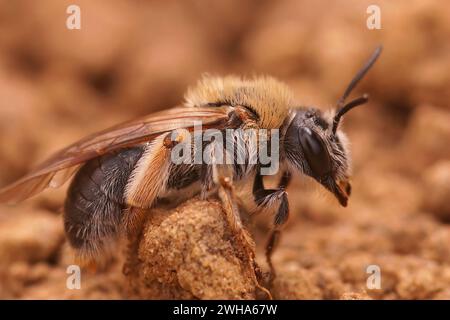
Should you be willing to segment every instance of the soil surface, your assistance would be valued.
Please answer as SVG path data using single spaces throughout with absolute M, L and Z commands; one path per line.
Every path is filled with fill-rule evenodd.
M 347 208 L 340 207 L 336 200 L 307 178 L 297 175 L 288 190 L 291 214 L 274 257 L 277 278 L 270 292 L 278 299 L 450 299 L 450 72 L 450 3 L 442 1 L 378 1 L 381 11 L 381 30 L 369 30 L 366 25 L 368 1 L 226 1 L 204 4 L 200 1 L 159 2 L 125 1 L 77 1 L 81 9 L 81 30 L 68 30 L 65 26 L 69 1 L 0 1 L 0 186 L 6 185 L 24 174 L 54 151 L 90 133 L 129 119 L 177 105 L 182 101 L 184 90 L 206 72 L 213 74 L 269 74 L 288 83 L 300 104 L 331 109 L 356 71 L 378 44 L 384 45 L 384 53 L 353 95 L 370 92 L 369 105 L 355 109 L 346 117 L 344 127 L 351 143 L 353 163 L 352 195 Z M 193 200 L 169 212 L 159 209 L 151 213 L 135 251 L 128 253 L 127 246 L 118 247 L 117 254 L 105 268 L 95 271 L 81 270 L 81 289 L 67 289 L 68 267 L 75 262 L 64 236 L 61 215 L 66 186 L 42 194 L 16 206 L 0 205 L 0 298 L 87 299 L 136 298 L 237 298 L 248 299 L 264 297 L 247 274 L 245 258 L 229 233 L 217 203 Z M 256 243 L 256 260 L 265 273 L 264 248 L 272 216 L 258 214 L 247 221 Z M 380 288 L 373 288 L 373 271 L 381 274 Z

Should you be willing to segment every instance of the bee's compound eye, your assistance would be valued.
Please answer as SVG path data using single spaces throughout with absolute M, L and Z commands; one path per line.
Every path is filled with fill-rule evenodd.
M 331 171 L 331 162 L 330 157 L 326 148 L 320 137 L 314 132 L 310 129 L 305 127 L 299 130 L 299 137 L 300 143 L 305 155 L 307 161 L 314 175 L 318 178 L 322 177 L 327 174 Z

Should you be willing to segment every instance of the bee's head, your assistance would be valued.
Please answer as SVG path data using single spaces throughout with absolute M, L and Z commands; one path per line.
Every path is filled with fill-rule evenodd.
M 336 111 L 326 118 L 319 110 L 312 108 L 307 109 L 303 108 L 293 110 L 291 116 L 285 121 L 283 138 L 285 154 L 288 162 L 303 173 L 313 178 L 334 194 L 342 206 L 346 206 L 351 192 L 351 186 L 349 180 L 351 173 L 351 163 L 346 136 L 338 127 L 342 116 L 354 107 L 364 104 L 369 100 L 366 94 L 345 104 L 346 99 L 352 90 L 374 63 L 381 52 L 380 46 L 367 63 L 352 80 L 343 95 L 339 100 Z
M 349 182 L 350 174 L 350 157 L 345 136 L 339 129 L 333 134 L 332 122 L 326 119 L 319 110 L 311 108 L 307 109 L 298 109 L 294 111 L 293 118 L 284 136 L 284 149 L 287 160 L 300 172 L 313 178 L 334 194 L 339 201 L 341 205 L 346 206 L 351 191 L 351 187 Z

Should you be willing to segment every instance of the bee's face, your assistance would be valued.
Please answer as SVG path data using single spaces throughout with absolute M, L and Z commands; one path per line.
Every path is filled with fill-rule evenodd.
M 349 182 L 350 172 L 350 162 L 349 153 L 346 147 L 346 137 L 342 132 L 338 131 L 334 135 L 332 131 L 332 120 L 327 120 L 317 109 L 299 109 L 295 111 L 294 117 L 286 131 L 284 138 L 284 148 L 287 159 L 297 169 L 316 180 L 336 196 L 342 206 L 346 206 L 351 191 L 351 187 Z

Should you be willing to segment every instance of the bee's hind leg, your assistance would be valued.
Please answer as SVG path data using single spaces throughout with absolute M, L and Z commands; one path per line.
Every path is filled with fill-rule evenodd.
M 126 234 L 128 241 L 128 257 L 133 257 L 128 259 L 124 267 L 124 274 L 130 272 L 131 268 L 136 262 L 138 247 L 138 240 L 140 239 L 146 219 L 150 209 L 160 193 L 165 187 L 170 174 L 171 162 L 171 152 L 178 143 L 183 143 L 190 137 L 186 130 L 179 129 L 157 137 L 150 143 L 145 146 L 143 153 L 137 162 L 128 180 L 124 194 L 126 207 L 122 221 L 123 228 Z

